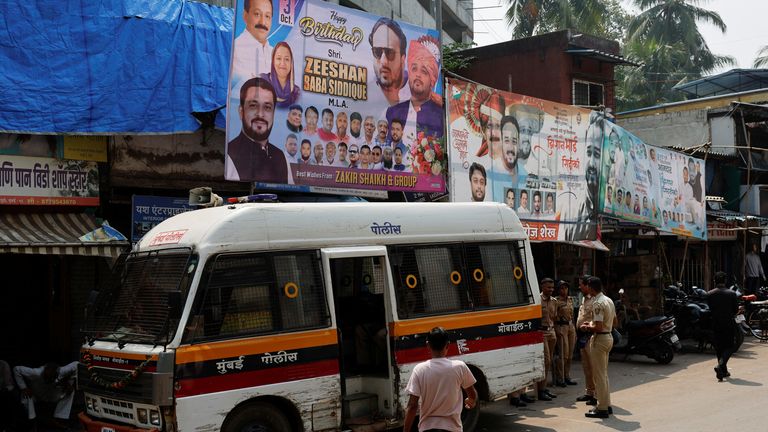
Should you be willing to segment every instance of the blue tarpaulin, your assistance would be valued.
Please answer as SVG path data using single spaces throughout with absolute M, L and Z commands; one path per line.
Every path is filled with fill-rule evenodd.
M 191 113 L 213 111 L 225 106 L 233 26 L 233 10 L 185 0 L 80 0 L 36 1 L 0 0 L 0 92 L 0 131 L 24 133 L 131 134 L 160 134 L 195 131 L 201 126 Z

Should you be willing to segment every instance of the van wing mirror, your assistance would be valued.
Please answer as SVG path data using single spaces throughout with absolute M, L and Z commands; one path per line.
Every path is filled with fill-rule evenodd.
M 180 291 L 172 291 L 168 293 L 167 302 L 169 317 L 171 319 L 180 319 L 182 312 L 182 297 Z

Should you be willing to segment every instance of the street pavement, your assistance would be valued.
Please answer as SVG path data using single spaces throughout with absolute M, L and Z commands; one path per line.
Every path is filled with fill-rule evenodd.
M 538 401 L 523 408 L 511 407 L 505 399 L 485 405 L 482 409 L 477 431 L 543 432 L 620 431 L 666 432 L 670 431 L 715 432 L 734 430 L 768 431 L 768 421 L 762 418 L 768 399 L 765 386 L 768 381 L 768 344 L 749 337 L 729 362 L 730 377 L 718 383 L 713 369 L 716 364 L 714 352 L 711 348 L 700 354 L 689 341 L 684 341 L 684 353 L 677 353 L 670 365 L 661 365 L 641 355 L 634 355 L 625 360 L 623 355 L 613 354 L 608 368 L 614 415 L 607 419 L 591 419 L 583 416 L 589 407 L 574 399 L 584 393 L 581 362 L 573 361 L 571 377 L 580 384 L 564 388 L 556 387 L 549 389 L 559 397 L 550 402 Z

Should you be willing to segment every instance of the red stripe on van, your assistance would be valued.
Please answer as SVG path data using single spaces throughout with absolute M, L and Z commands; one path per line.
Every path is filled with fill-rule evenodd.
M 200 378 L 183 379 L 178 381 L 178 386 L 175 392 L 175 397 L 186 397 L 259 386 L 339 374 L 338 360 L 332 359 L 281 367 L 236 373 L 231 372 L 223 375 Z
M 462 354 L 469 354 L 481 352 L 485 352 L 507 348 L 543 343 L 543 333 L 539 331 L 533 331 L 522 333 L 514 334 L 464 341 L 466 349 L 461 353 L 458 352 L 458 344 L 452 342 L 449 346 L 448 356 L 456 356 Z M 418 348 L 413 348 L 395 351 L 396 362 L 400 365 L 404 364 L 424 361 L 431 358 L 428 348 L 425 346 Z

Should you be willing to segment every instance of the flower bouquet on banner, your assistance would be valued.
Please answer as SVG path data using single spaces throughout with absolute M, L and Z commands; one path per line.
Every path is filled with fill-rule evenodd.
M 444 174 L 447 170 L 446 154 L 443 139 L 425 133 L 421 131 L 418 132 L 410 150 L 410 157 L 412 165 L 412 170 L 414 173 L 435 175 L 436 176 Z

